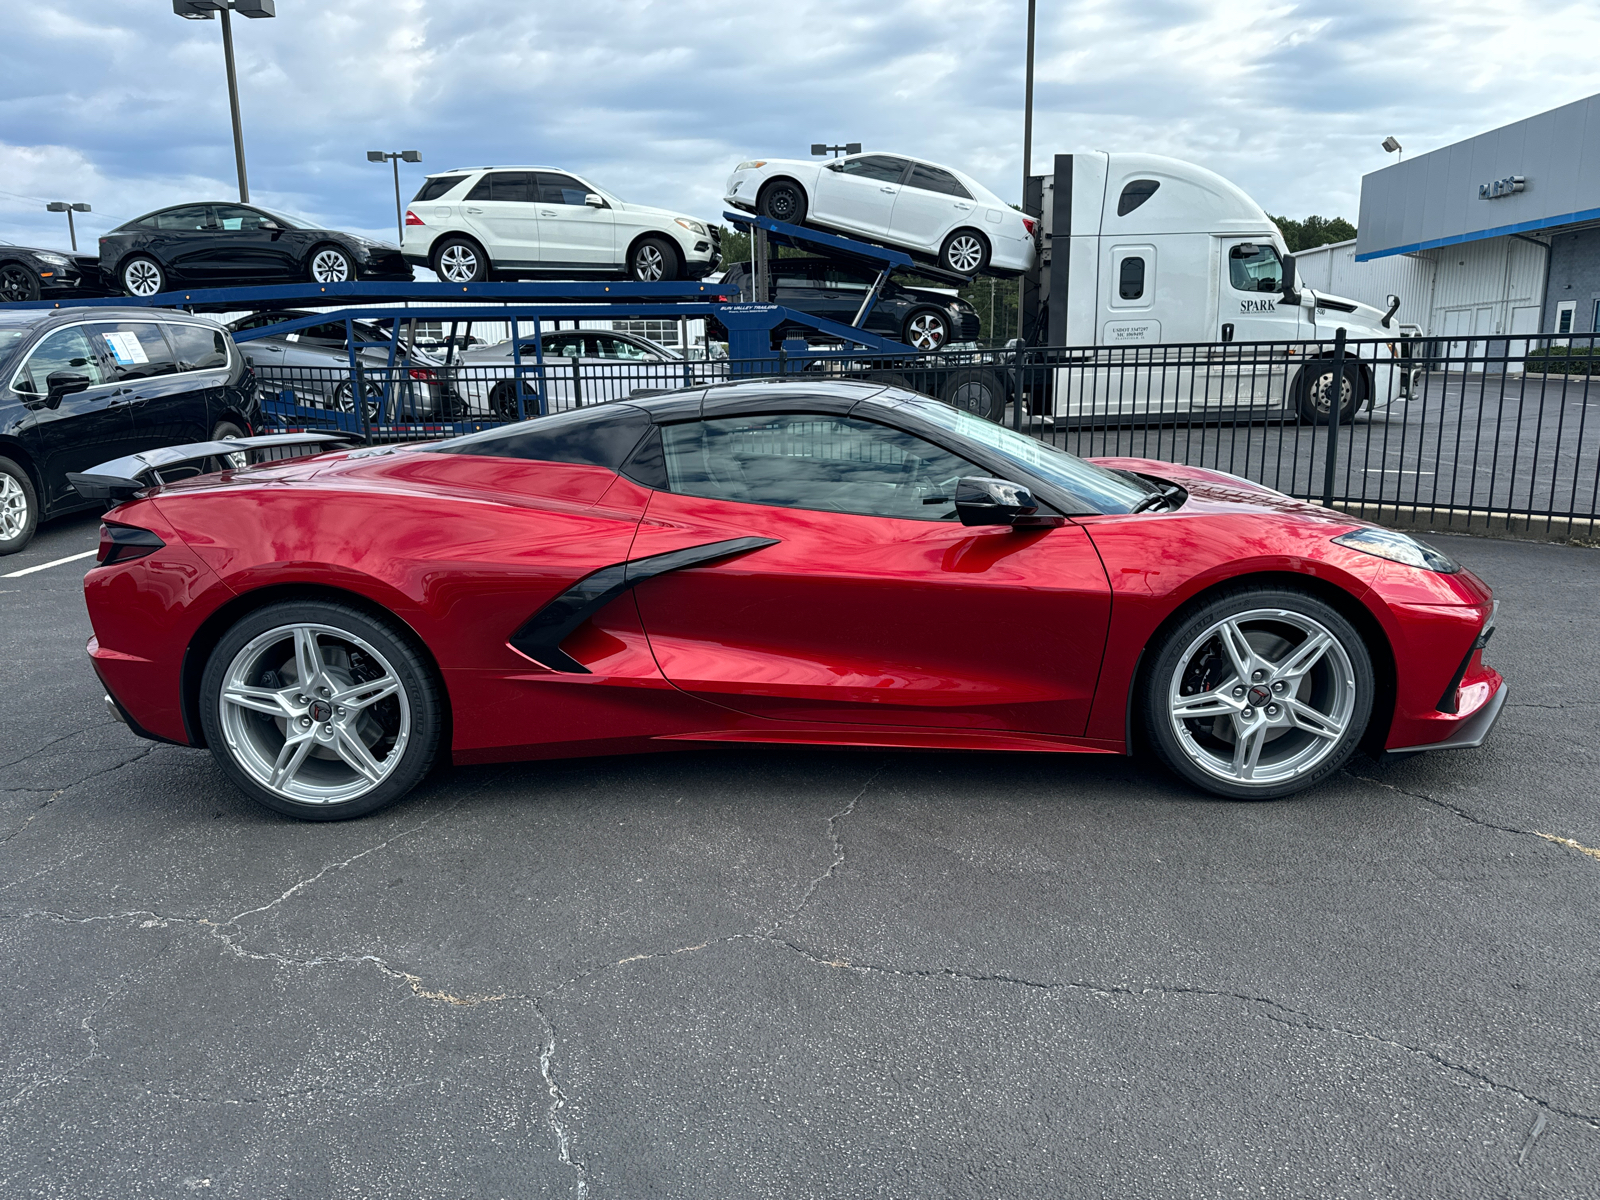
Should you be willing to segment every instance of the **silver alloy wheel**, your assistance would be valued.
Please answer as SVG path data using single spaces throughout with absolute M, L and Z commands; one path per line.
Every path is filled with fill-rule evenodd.
M 128 264 L 123 270 L 123 283 L 128 293 L 142 297 L 146 297 L 157 294 L 161 291 L 163 284 L 162 274 L 158 266 L 149 260 L 139 259 Z
M 413 724 L 410 704 L 396 668 L 372 645 L 346 631 L 323 624 L 293 624 L 267 630 L 244 646 L 228 664 L 218 702 L 218 715 L 230 755 L 257 783 L 279 796 L 297 803 L 323 805 L 347 802 L 368 794 L 392 774 L 404 755 Z
M 1357 701 L 1354 667 L 1342 643 L 1323 624 L 1301 613 L 1283 609 L 1257 609 L 1229 616 L 1204 630 L 1184 651 L 1168 685 L 1167 706 L 1172 729 L 1182 750 L 1207 774 L 1237 785 L 1266 787 L 1310 772 L 1335 751 L 1348 727 Z
M 325 248 L 314 255 L 311 265 L 312 278 L 316 282 L 323 283 L 348 281 L 351 276 L 351 262 L 344 252 L 330 248 Z
M 924 312 L 913 317 L 908 326 L 910 344 L 921 351 L 936 350 L 944 343 L 948 334 L 948 326 L 944 318 L 934 313 Z
M 639 248 L 634 257 L 634 275 L 638 281 L 661 281 L 665 274 L 665 258 L 658 246 L 647 243 Z
M 946 251 L 946 264 L 952 269 L 960 273 L 969 274 L 976 271 L 983 261 L 983 247 L 981 241 L 973 234 L 963 234 L 953 238 Z
M 8 473 L 0 473 L 0 540 L 12 540 L 20 536 L 27 527 L 28 509 L 26 493 L 18 481 Z
M 476 254 L 470 246 L 460 242 L 456 242 L 446 246 L 439 256 L 439 272 L 448 282 L 459 283 L 473 282 L 478 272 L 479 262 Z

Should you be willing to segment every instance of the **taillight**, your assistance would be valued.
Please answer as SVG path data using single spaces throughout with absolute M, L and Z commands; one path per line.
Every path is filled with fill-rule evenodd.
M 1029 237 L 1035 236 L 1039 226 L 1039 222 L 1035 219 L 1023 215 L 1022 220 Z
M 408 374 L 410 379 L 420 381 L 432 382 L 437 380 L 437 376 L 435 372 L 431 370 L 420 368 L 410 368 Z
M 414 212 L 408 209 L 405 214 L 404 224 L 407 226 L 422 226 L 426 223 L 418 217 Z
M 106 522 L 101 524 L 97 560 L 100 565 L 111 565 L 145 557 L 166 544 L 153 532 L 139 528 Z

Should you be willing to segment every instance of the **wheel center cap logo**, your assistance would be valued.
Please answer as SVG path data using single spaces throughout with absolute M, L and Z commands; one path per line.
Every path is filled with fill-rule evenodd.
M 314 722 L 324 723 L 330 720 L 333 714 L 332 706 L 324 701 L 319 700 L 312 703 L 309 710 L 309 714 Z
M 1252 705 L 1259 707 L 1267 703 L 1271 696 L 1270 690 L 1262 685 L 1256 685 L 1249 690 L 1248 697 Z

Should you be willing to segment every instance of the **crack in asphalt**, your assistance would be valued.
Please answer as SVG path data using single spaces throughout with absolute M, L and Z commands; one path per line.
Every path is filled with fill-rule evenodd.
M 108 720 L 95 723 L 61 735 L 39 746 L 16 758 L 5 762 L 0 762 L 0 769 L 20 764 L 42 753 L 51 747 L 72 737 L 100 728 L 111 728 L 121 723 Z
M 79 1023 L 80 1029 L 86 1034 L 89 1041 L 89 1052 L 61 1073 L 52 1077 L 41 1077 L 37 1074 L 13 1096 L 4 1103 L 11 1107 L 19 1107 L 23 1101 L 44 1088 L 56 1086 L 100 1056 L 100 1044 L 99 1039 L 89 1021 L 120 992 L 114 992 L 92 1006 Z
M 888 764 L 886 760 L 878 766 L 867 779 L 845 807 L 830 816 L 827 821 L 827 831 L 835 857 L 824 872 L 810 881 L 798 902 L 788 914 L 779 918 L 767 931 L 770 936 L 784 925 L 796 920 L 811 900 L 821 885 L 831 878 L 846 859 L 846 850 L 839 829 L 840 822 L 852 815 L 857 805 Z
M 10 792 L 27 793 L 51 793 L 48 799 L 33 813 L 10 832 L 0 839 L 0 845 L 4 845 L 26 829 L 29 823 L 64 794 L 98 777 L 121 769 L 134 763 L 163 748 L 163 744 L 153 743 L 146 746 L 137 753 L 126 759 L 91 773 L 66 785 L 56 788 L 44 787 L 40 788 L 20 787 L 5 789 Z
M 1346 770 L 1344 774 L 1353 779 L 1371 784 L 1434 805 L 1469 823 L 1500 832 L 1549 841 L 1598 857 L 1600 853 L 1570 839 L 1533 830 L 1506 825 L 1484 819 L 1449 801 Z

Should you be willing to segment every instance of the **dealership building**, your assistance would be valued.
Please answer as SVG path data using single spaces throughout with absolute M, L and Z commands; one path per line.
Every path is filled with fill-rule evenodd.
M 1433 336 L 1467 339 L 1523 334 L 1589 335 L 1600 331 L 1600 98 L 1599 94 L 1406 160 L 1362 177 L 1357 239 L 1295 254 L 1298 276 L 1313 287 L 1382 307 L 1388 293 L 1402 298 L 1398 320 Z

